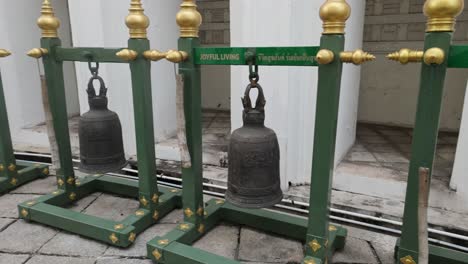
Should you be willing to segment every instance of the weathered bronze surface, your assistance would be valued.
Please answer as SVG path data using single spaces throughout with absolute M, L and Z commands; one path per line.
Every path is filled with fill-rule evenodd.
M 89 81 L 87 90 L 90 109 L 91 110 L 81 116 L 79 123 L 80 156 L 81 162 L 79 167 L 81 171 L 89 173 L 105 173 L 120 170 L 127 164 L 125 157 L 124 152 L 121 124 L 118 115 L 114 112 L 108 109 L 107 89 L 102 78 L 95 74 Z M 93 83 L 94 81 L 100 81 L 100 87 L 99 95 L 97 95 Z
M 258 84 L 254 83 L 247 87 L 243 101 L 244 109 L 243 114 L 244 126 L 236 130 L 232 134 L 229 149 L 229 158 L 228 189 L 226 195 L 227 201 L 239 207 L 252 208 L 260 208 L 269 207 L 281 201 L 283 196 L 280 186 L 280 152 L 277 137 L 274 131 L 264 126 L 265 114 L 264 107 L 266 102 L 264 96 L 262 88 Z M 258 88 L 258 97 L 254 108 L 253 106 L 249 95 L 252 88 Z

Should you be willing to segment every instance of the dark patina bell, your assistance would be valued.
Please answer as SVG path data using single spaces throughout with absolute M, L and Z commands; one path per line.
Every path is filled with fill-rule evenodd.
M 79 121 L 79 132 L 80 154 L 81 162 L 79 168 L 82 171 L 88 173 L 104 173 L 116 171 L 122 169 L 127 163 L 125 158 L 121 124 L 118 116 L 115 112 L 108 110 L 108 100 L 106 96 L 107 89 L 102 78 L 95 74 L 89 81 L 87 91 L 90 111 L 82 115 Z M 100 82 L 100 87 L 99 94 L 97 96 L 93 83 L 96 80 Z
M 228 188 L 226 195 L 227 201 L 237 206 L 247 208 L 260 208 L 269 207 L 281 201 L 283 196 L 280 186 L 280 152 L 277 137 L 273 130 L 264 126 L 265 114 L 264 107 L 266 103 L 261 85 L 256 84 L 252 84 L 247 87 L 244 97 L 242 100 L 244 107 L 243 116 L 244 126 L 232 132 L 229 148 L 229 157 Z M 258 96 L 255 107 L 253 107 L 249 96 L 251 88 L 258 88 Z

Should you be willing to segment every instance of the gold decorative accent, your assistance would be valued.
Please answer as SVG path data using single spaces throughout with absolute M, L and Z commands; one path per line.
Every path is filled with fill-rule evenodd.
M 201 232 L 201 234 L 205 232 L 205 225 L 204 224 L 200 224 L 197 230 L 200 234 Z
M 171 189 L 170 192 L 172 193 L 176 193 L 180 190 L 175 189 Z
M 12 185 L 16 186 L 18 182 L 19 181 L 15 178 L 12 178 L 10 182 Z
M 158 245 L 165 246 L 169 244 L 169 240 L 167 239 L 163 239 L 165 240 L 158 240 L 157 243 Z
M 333 232 L 338 230 L 337 229 L 336 226 L 332 225 L 329 226 L 329 231 Z
M 133 232 L 131 232 L 128 239 L 132 244 L 136 239 L 136 234 Z
M 166 56 L 166 59 L 171 62 L 175 63 L 179 63 L 183 61 L 187 60 L 188 56 L 188 53 L 183 51 L 176 51 L 170 50 Z
M 144 216 L 145 212 L 142 210 L 137 210 L 135 213 L 136 216 L 141 216 L 139 217 Z
M 143 53 L 143 56 L 147 59 L 153 61 L 158 61 L 162 59 L 165 59 L 167 55 L 167 52 L 163 52 L 156 50 L 148 50 Z
M 180 37 L 189 38 L 198 38 L 199 28 L 202 22 L 202 15 L 198 12 L 197 7 L 194 0 L 184 0 L 180 7 L 180 11 L 176 14 L 176 21 L 180 28 Z
M 426 32 L 445 32 L 443 31 L 452 32 L 455 30 L 456 18 L 459 14 L 460 15 L 464 8 L 464 0 L 426 0 L 424 7 L 424 13 L 428 18 Z
M 0 49 L 0 58 L 3 57 L 7 57 L 11 55 L 11 52 L 7 50 L 3 49 Z
M 216 200 L 215 204 L 218 205 L 223 204 L 226 202 L 223 200 Z
M 57 195 L 60 194 L 60 191 L 58 190 L 52 192 L 53 195 Z
M 43 174 L 47 176 L 47 174 L 48 176 L 50 172 L 48 168 L 44 168 L 42 172 Z
M 3 164 L 0 164 L 0 172 L 4 171 L 5 168 Z
M 50 52 L 47 49 L 43 48 L 34 48 L 27 52 L 27 55 L 34 58 L 38 59 L 48 54 Z
M 309 245 L 314 252 L 318 251 L 322 246 L 321 247 L 320 243 L 315 239 L 309 243 Z
M 203 216 L 204 214 L 204 210 L 202 206 L 200 206 L 197 211 L 197 213 L 199 216 Z
M 149 202 L 148 202 L 144 196 L 143 195 L 140 199 L 140 203 L 144 206 L 147 206 Z
M 62 180 L 60 177 L 57 181 L 58 186 L 63 186 L 64 184 L 63 178 Z
M 69 199 L 72 201 L 76 200 L 76 195 L 77 197 L 76 193 L 72 192 L 71 194 L 70 192 Z
M 136 51 L 128 49 L 123 49 L 115 54 L 115 55 L 123 60 L 128 61 L 132 61 L 136 59 L 138 55 L 138 53 Z
M 75 181 L 75 185 L 78 186 L 82 185 L 81 184 L 81 183 L 77 178 Z
M 317 54 L 315 58 L 315 59 L 318 63 L 319 64 L 323 65 L 330 64 L 334 59 L 334 54 L 331 50 L 325 49 L 321 49 Z
M 316 264 L 316 262 L 312 259 L 306 259 L 305 261 L 304 259 L 304 264 Z
M 129 29 L 130 33 L 130 38 L 135 39 L 147 39 L 147 28 L 149 27 L 150 21 L 148 17 L 144 14 L 144 10 L 142 6 L 141 0 L 131 0 L 131 6 L 129 10 L 129 14 L 126 18 L 126 24 Z
M 190 229 L 190 225 L 183 223 L 185 224 L 180 224 L 179 227 L 180 230 L 185 231 L 189 230 Z
M 443 50 L 439 48 L 429 48 L 424 54 L 424 60 L 425 64 L 429 65 L 434 64 L 440 65 L 441 64 L 445 61 L 445 54 Z
M 400 259 L 400 262 L 404 264 L 416 264 L 416 263 L 412 257 L 412 256 L 409 255 Z
M 390 60 L 396 61 L 401 63 L 402 64 L 406 64 L 410 62 L 421 62 L 423 58 L 424 54 L 424 51 L 412 50 L 404 48 L 396 52 L 388 54 L 386 57 Z
M 154 194 L 151 199 L 153 203 L 157 204 L 159 201 L 159 196 L 156 194 Z
M 75 178 L 74 177 L 70 177 L 67 179 L 67 183 L 70 185 L 73 185 L 75 182 Z
M 119 240 L 115 233 L 112 233 L 109 237 L 109 238 L 113 244 L 116 244 Z
M 341 61 L 345 63 L 352 63 L 356 65 L 360 65 L 364 63 L 364 62 L 371 61 L 375 60 L 376 57 L 373 55 L 360 49 L 358 49 L 354 51 L 349 51 L 341 52 L 340 55 Z
M 16 171 L 16 167 L 17 168 L 15 164 L 11 164 L 8 166 L 8 170 L 11 172 L 12 172 Z
M 122 224 L 118 224 L 114 226 L 115 231 L 116 230 L 120 230 L 124 229 L 125 226 Z
M 42 5 L 41 14 L 37 21 L 37 25 L 42 29 L 42 37 L 47 38 L 57 38 L 58 34 L 57 35 L 57 30 L 60 26 L 60 21 L 56 16 L 55 18 L 54 10 L 49 0 L 44 0 Z
M 323 34 L 344 34 L 345 32 L 346 21 L 347 21 L 351 14 L 351 8 L 348 3 L 344 0 L 328 0 L 320 7 L 320 17 L 323 22 Z
M 152 254 L 155 258 L 158 262 L 161 258 L 162 256 L 162 254 L 158 251 L 160 250 L 156 249 L 152 252 Z
M 184 214 L 188 217 L 190 218 L 191 217 L 195 214 L 193 212 L 190 208 L 186 208 L 184 211 Z
M 154 211 L 153 216 L 152 216 L 155 221 L 156 219 L 156 222 L 159 218 L 159 212 L 158 211 Z
M 26 218 L 28 215 L 29 214 L 27 210 L 23 208 L 21 211 L 21 216 L 24 218 Z
M 31 206 L 35 205 L 37 202 L 33 200 L 34 201 L 28 201 L 26 204 L 26 205 Z

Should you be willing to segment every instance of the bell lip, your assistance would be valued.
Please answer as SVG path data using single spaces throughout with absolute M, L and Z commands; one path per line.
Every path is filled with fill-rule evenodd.
M 242 203 L 235 199 L 233 195 L 232 196 L 229 190 L 225 193 L 225 198 L 227 202 L 235 206 L 240 208 L 255 209 L 269 208 L 281 202 L 283 198 L 283 193 L 280 189 L 280 194 L 269 202 L 260 204 L 256 203 Z M 244 199 L 247 200 L 248 202 L 248 199 Z M 256 198 L 255 201 L 257 200 Z
M 105 170 L 93 170 L 92 167 L 93 166 L 88 166 L 84 167 L 81 161 L 78 167 L 78 170 L 84 173 L 91 174 L 104 174 L 109 173 L 116 172 L 121 170 L 128 165 L 128 161 L 126 160 L 122 163 L 118 165 L 120 166 L 115 166 Z M 96 165 L 92 165 L 94 166 L 98 166 Z

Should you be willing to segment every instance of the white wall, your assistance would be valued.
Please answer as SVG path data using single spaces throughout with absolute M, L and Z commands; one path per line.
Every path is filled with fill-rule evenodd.
M 454 166 L 451 179 L 450 186 L 453 189 L 457 191 L 457 195 L 463 196 L 468 199 L 468 177 L 467 173 L 468 169 L 468 164 L 466 161 L 468 154 L 468 93 L 466 93 L 463 111 L 463 115 L 460 130 L 456 153 Z
M 128 29 L 125 24 L 125 18 L 128 14 L 130 1 L 100 0 L 69 0 L 74 45 L 78 47 L 127 47 L 127 41 L 129 37 Z M 109 108 L 118 113 L 121 120 L 123 129 L 125 150 L 128 155 L 136 154 L 136 142 L 134 126 L 133 103 L 129 64 L 101 64 L 100 73 L 104 78 L 108 87 Z M 175 84 L 173 64 L 163 61 L 152 64 L 153 107 L 154 113 L 155 136 L 157 141 L 163 140 L 175 134 Z M 145 13 L 150 19 L 151 23 L 148 32 L 148 37 L 151 42 L 151 47 L 162 51 L 177 48 L 178 28 L 175 21 L 175 15 L 179 9 L 179 1 L 147 0 L 143 2 Z M 82 114 L 88 110 L 87 96 L 85 91 L 90 75 L 87 63 L 77 63 L 77 75 Z
M 281 151 L 281 170 L 283 190 L 287 187 L 288 182 L 298 184 L 310 182 L 316 100 L 317 68 L 283 67 L 260 67 L 259 72 L 261 79 L 260 83 L 264 89 L 267 102 L 266 109 L 266 125 L 276 131 L 279 139 Z M 231 46 L 286 46 L 319 45 L 322 28 L 322 22 L 319 17 L 319 9 L 324 1 L 308 1 L 304 0 L 278 1 L 273 5 L 267 0 L 250 1 L 246 0 L 230 1 L 231 15 Z M 347 65 L 344 70 L 337 141 L 336 163 L 344 156 L 355 140 L 355 125 L 357 118 L 357 105 L 360 76 L 360 68 Z M 232 128 L 236 129 L 242 125 L 242 105 L 240 99 L 247 84 L 248 67 L 232 67 L 231 76 L 231 104 Z M 350 49 L 361 47 L 362 41 L 364 14 L 364 2 L 359 0 L 349 1 L 353 9 L 352 16 L 347 27 L 347 42 L 346 47 Z
M 40 82 L 37 64 L 36 60 L 26 56 L 26 52 L 31 49 L 40 46 L 40 42 L 41 32 L 36 23 L 37 18 L 40 16 L 41 1 L 18 0 L 16 1 L 10 1 L 7 8 L 0 9 L 0 32 L 2 32 L 2 38 L 0 38 L 0 47 L 12 51 L 12 56 L 2 60 L 2 70 L 4 87 L 13 139 L 18 140 L 18 132 L 21 128 L 28 127 L 44 122 L 44 116 L 42 104 Z M 66 87 L 68 107 L 68 113 L 72 115 L 79 113 L 76 88 L 76 80 L 73 65 L 68 65 L 64 70 L 66 82 Z M 54 1 L 56 15 L 60 18 L 62 25 L 60 32 L 64 44 L 69 45 L 71 41 L 67 3 L 63 1 Z

